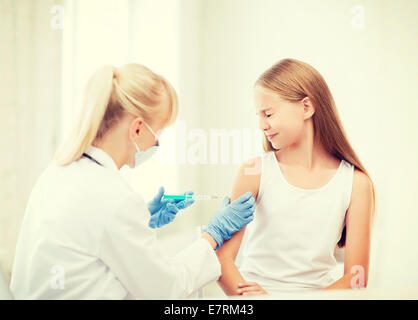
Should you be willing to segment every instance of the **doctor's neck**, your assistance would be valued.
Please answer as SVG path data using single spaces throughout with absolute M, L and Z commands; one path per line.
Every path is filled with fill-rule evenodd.
M 127 129 L 126 124 L 124 124 L 122 120 L 121 122 L 113 127 L 107 131 L 105 135 L 99 140 L 96 139 L 92 144 L 94 146 L 101 149 L 107 153 L 114 161 L 119 170 L 123 165 L 127 164 L 130 158 L 133 157 L 132 150 L 132 142 L 129 141 L 127 137 Z

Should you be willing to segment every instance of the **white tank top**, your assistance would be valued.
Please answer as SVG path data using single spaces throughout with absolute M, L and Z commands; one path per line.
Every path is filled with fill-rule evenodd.
M 270 293 L 275 293 L 323 288 L 329 285 L 334 281 L 331 270 L 336 266 L 334 250 L 341 236 L 345 223 L 345 214 L 350 202 L 354 169 L 354 166 L 345 160 L 341 160 L 339 168 L 327 184 L 317 189 L 303 189 L 290 184 L 285 178 L 273 151 L 262 155 L 262 170 L 254 220 L 248 225 L 236 262 L 243 277 L 248 281 L 254 281 L 258 283 Z

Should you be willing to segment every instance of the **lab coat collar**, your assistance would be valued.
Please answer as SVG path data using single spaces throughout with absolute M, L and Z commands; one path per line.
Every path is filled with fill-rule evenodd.
M 89 155 L 100 163 L 105 167 L 108 168 L 112 168 L 118 171 L 120 171 L 119 170 L 113 158 L 102 149 L 91 145 L 86 149 L 85 153 Z

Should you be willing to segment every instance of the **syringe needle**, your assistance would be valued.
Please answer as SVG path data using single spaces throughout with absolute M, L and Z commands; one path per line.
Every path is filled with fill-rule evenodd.
M 164 199 L 186 200 L 190 199 L 197 200 L 212 200 L 221 198 L 220 196 L 212 195 L 194 195 L 190 196 L 184 195 L 164 195 L 163 198 Z

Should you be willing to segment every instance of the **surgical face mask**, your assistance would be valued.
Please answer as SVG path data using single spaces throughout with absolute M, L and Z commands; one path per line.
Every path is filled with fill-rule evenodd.
M 150 158 L 155 154 L 159 147 L 159 137 L 152 129 L 148 124 L 144 122 L 146 126 L 151 132 L 155 137 L 157 142 L 156 145 L 152 146 L 147 149 L 143 151 L 140 150 L 138 146 L 134 141 L 133 143 L 137 150 L 136 154 L 135 155 L 135 161 L 134 165 L 129 165 L 130 168 L 135 168 L 139 166 L 139 165 L 143 163 Z

